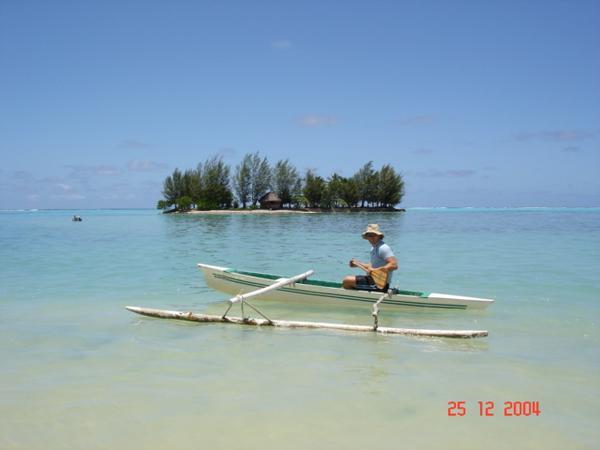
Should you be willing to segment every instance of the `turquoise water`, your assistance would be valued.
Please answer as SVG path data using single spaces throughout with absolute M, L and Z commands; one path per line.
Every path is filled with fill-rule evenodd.
M 0 211 L 0 449 L 185 449 L 446 448 L 595 449 L 600 438 L 597 426 L 600 397 L 600 209 L 412 209 L 403 214 L 335 214 L 267 216 L 162 216 L 151 210 L 95 211 Z M 430 328 L 489 329 L 488 339 L 459 340 L 367 335 L 321 330 L 290 330 L 184 323 L 146 318 L 127 312 L 124 305 L 215 312 L 223 312 L 225 295 L 208 289 L 195 264 L 199 262 L 284 275 L 315 269 L 315 279 L 338 280 L 348 273 L 347 261 L 352 257 L 367 258 L 369 247 L 359 234 L 369 222 L 379 222 L 401 265 L 394 279 L 402 288 L 494 298 L 497 302 L 485 311 L 404 310 L 382 316 L 382 325 Z M 369 314 L 353 308 L 301 307 L 256 302 L 274 318 L 370 323 Z M 538 416 L 504 417 L 504 401 L 538 401 L 543 412 Z M 466 401 L 466 416 L 448 417 L 449 401 Z M 477 401 L 495 401 L 494 417 L 480 417 Z M 70 222 L 74 213 L 83 215 L 83 223 Z

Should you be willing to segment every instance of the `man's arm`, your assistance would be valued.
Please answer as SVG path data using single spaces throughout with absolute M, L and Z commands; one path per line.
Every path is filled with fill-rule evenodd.
M 390 272 L 398 269 L 398 265 L 396 257 L 393 257 L 393 256 L 386 259 L 386 265 L 385 265 L 380 268 L 383 268 L 386 272 Z
M 369 274 L 372 269 L 372 267 L 370 263 L 364 263 L 354 258 L 352 258 L 349 263 L 350 267 L 357 267 L 362 269 Z

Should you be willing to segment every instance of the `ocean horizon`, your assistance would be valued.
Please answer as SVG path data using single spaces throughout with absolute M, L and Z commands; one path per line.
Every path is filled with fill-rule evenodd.
M 96 209 L 0 210 L 0 304 L 4 313 L 0 319 L 0 449 L 126 448 L 141 449 L 207 447 L 213 449 L 399 448 L 593 449 L 600 439 L 596 424 L 600 378 L 600 263 L 600 207 L 408 207 L 404 213 L 331 213 L 300 215 L 164 215 L 155 209 Z M 468 340 L 356 334 L 331 330 L 271 329 L 215 324 L 196 324 L 142 317 L 125 310 L 127 305 L 218 314 L 224 312 L 228 295 L 210 289 L 196 266 L 198 262 L 286 276 L 314 269 L 314 279 L 336 281 L 355 271 L 347 266 L 352 256 L 366 261 L 370 246 L 360 236 L 367 223 L 378 223 L 401 264 L 393 279 L 402 289 L 492 298 L 496 302 L 482 311 L 445 311 L 406 307 L 397 312 L 382 310 L 380 325 L 415 328 L 487 329 L 489 337 Z M 256 301 L 256 306 L 276 319 L 372 324 L 369 310 L 318 305 L 293 306 L 281 301 Z M 70 221 L 78 211 L 84 221 Z

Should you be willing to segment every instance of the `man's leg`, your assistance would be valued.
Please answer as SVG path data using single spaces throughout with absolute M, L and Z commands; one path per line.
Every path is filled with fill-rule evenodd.
M 356 277 L 354 276 L 346 276 L 343 280 L 342 287 L 345 289 L 355 289 L 356 287 Z

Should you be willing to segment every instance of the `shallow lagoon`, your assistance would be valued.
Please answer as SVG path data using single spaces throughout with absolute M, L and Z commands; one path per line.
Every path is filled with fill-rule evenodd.
M 84 222 L 70 222 L 73 211 L 0 212 L 0 300 L 3 312 L 0 322 L 0 449 L 123 448 L 382 448 L 594 448 L 600 436 L 596 429 L 600 382 L 598 314 L 600 291 L 600 209 L 412 209 L 403 214 L 329 214 L 274 216 L 164 216 L 148 210 L 78 211 Z M 226 296 L 208 289 L 195 265 L 198 261 L 287 276 L 315 268 L 317 279 L 336 280 L 348 273 L 347 261 L 354 256 L 365 258 L 369 248 L 359 233 L 368 222 L 379 222 L 402 265 L 394 280 L 404 288 L 496 298 L 497 302 L 484 312 L 407 310 L 381 318 L 385 326 L 489 329 L 490 337 L 469 341 L 362 335 L 322 330 L 279 330 L 217 325 L 200 325 L 144 318 L 123 309 L 128 304 L 160 308 L 220 312 Z M 369 323 L 371 317 L 355 308 L 293 307 L 271 302 L 263 308 L 276 318 Z M 504 401 L 540 401 L 541 416 L 504 417 Z M 448 401 L 466 401 L 466 417 L 448 417 Z M 477 401 L 495 401 L 494 417 L 480 417 Z

